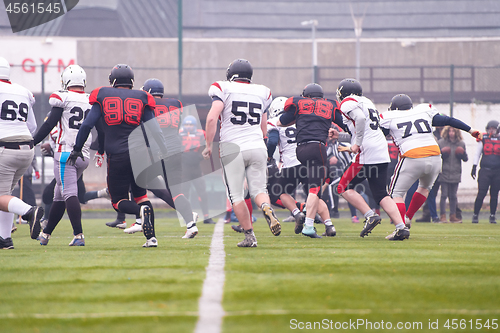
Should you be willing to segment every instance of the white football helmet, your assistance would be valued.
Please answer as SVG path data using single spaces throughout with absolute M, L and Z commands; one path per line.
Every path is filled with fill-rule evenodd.
M 61 80 L 62 88 L 65 90 L 72 86 L 77 86 L 86 87 L 86 72 L 78 65 L 70 65 L 65 68 L 61 75 Z
M 0 79 L 5 80 L 10 80 L 10 65 L 8 61 L 5 58 L 1 57 L 0 58 Z
M 272 102 L 270 106 L 268 111 L 269 119 L 279 116 L 284 110 L 285 101 L 289 98 L 281 96 L 280 97 L 276 97 Z

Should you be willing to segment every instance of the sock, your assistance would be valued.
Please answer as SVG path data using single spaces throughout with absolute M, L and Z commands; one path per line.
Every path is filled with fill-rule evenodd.
M 81 219 L 81 208 L 80 203 L 77 197 L 76 196 L 72 196 L 65 200 L 66 204 L 66 210 L 72 226 L 73 230 L 73 234 L 76 235 L 83 233 Z
M 402 203 L 396 203 L 397 206 L 403 222 L 405 221 L 406 209 L 405 203 L 404 202 Z
M 245 198 L 245 202 L 249 211 L 250 216 L 252 216 L 253 210 L 253 208 L 252 203 L 250 198 L 246 199 Z
M 126 214 L 122 212 L 117 212 L 117 216 L 116 220 L 121 221 L 125 221 L 126 217 Z
M 180 194 L 175 197 L 174 201 L 176 209 L 180 214 L 187 224 L 188 223 L 193 221 L 193 211 L 191 206 L 189 202 L 183 194 Z
M 117 206 L 119 211 L 124 213 L 127 214 L 136 215 L 140 215 L 140 206 L 136 203 L 132 201 L 128 200 L 123 200 L 119 202 Z
M 51 209 L 48 216 L 48 222 L 46 228 L 42 231 L 45 233 L 50 235 L 58 224 L 59 222 L 62 218 L 65 212 L 66 208 L 66 203 L 63 201 L 54 201 L 52 204 Z
M 8 211 L 19 215 L 22 216 L 26 214 L 32 206 L 29 205 L 20 199 L 16 197 L 12 197 L 8 204 Z
M 333 225 L 333 222 L 332 224 L 331 219 L 328 219 L 324 221 L 324 225 L 327 226 Z
M 136 220 L 135 223 L 141 225 L 142 223 L 142 219 L 139 217 L 138 219 L 136 216 Z
M 12 226 L 15 214 L 13 213 L 8 212 L 0 211 L 0 235 L 4 240 L 11 237 Z
M 417 192 L 415 192 L 413 196 L 405 216 L 408 216 L 408 218 L 412 219 L 414 215 L 420 208 L 425 202 L 427 198 L 423 195 Z
M 405 225 L 404 223 L 399 223 L 401 224 L 397 224 L 396 227 L 395 225 L 396 229 L 402 229 L 406 226 Z
M 300 214 L 300 210 L 297 208 L 296 208 L 291 212 L 293 216 L 296 216 L 299 212 Z
M 314 225 L 314 219 L 306 217 L 305 222 L 305 226 L 308 227 L 313 227 Z
M 44 214 L 43 219 L 48 220 L 49 213 L 52 205 L 52 202 L 51 202 L 47 204 L 45 204 L 44 210 Z
M 84 194 L 84 201 L 87 202 L 94 199 L 99 198 L 99 191 L 89 191 Z
M 367 213 L 364 214 L 364 217 L 367 219 L 375 215 L 375 212 L 374 214 L 373 210 L 370 209 Z

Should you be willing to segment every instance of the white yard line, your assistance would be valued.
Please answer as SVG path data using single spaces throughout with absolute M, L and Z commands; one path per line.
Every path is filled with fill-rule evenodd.
M 225 255 L 223 239 L 224 229 L 224 220 L 220 218 L 215 226 L 210 249 L 210 253 L 209 263 L 206 270 L 207 274 L 203 285 L 202 294 L 199 301 L 199 317 L 194 333 L 221 333 L 222 321 L 225 314 L 222 305 L 223 292 L 225 280 L 225 274 L 224 270 L 225 262 Z

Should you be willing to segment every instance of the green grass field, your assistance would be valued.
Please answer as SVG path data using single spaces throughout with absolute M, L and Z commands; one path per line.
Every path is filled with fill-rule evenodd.
M 482 219 L 479 225 L 414 223 L 410 240 L 402 242 L 390 242 L 383 238 L 393 229 L 386 219 L 370 236 L 362 239 L 358 236 L 363 224 L 353 224 L 347 219 L 334 220 L 339 235 L 333 238 L 311 239 L 293 234 L 293 223 L 284 223 L 281 236 L 273 237 L 263 219 L 254 224 L 259 246 L 252 249 L 235 247 L 243 237 L 225 226 L 226 278 L 223 303 L 225 314 L 222 332 L 276 332 L 315 331 L 362 331 L 385 332 L 389 322 L 395 332 L 399 323 L 403 325 L 401 331 L 436 332 L 500 331 L 500 225 L 491 225 Z M 68 248 L 71 237 L 69 221 L 63 220 L 53 234 L 48 246 L 44 247 L 29 238 L 27 225 L 21 225 L 13 236 L 15 249 L 0 251 L 0 304 L 1 332 L 193 332 L 197 321 L 198 304 L 209 256 L 213 225 L 200 225 L 200 234 L 193 240 L 180 239 L 184 231 L 174 219 L 160 218 L 166 214 L 159 211 L 157 221 L 158 248 L 146 249 L 141 247 L 145 240 L 142 234 L 126 235 L 121 230 L 105 227 L 103 219 L 84 219 L 86 247 Z M 477 323 L 485 324 L 487 319 L 490 328 L 476 329 Z M 429 329 L 429 324 L 437 322 L 437 329 Z

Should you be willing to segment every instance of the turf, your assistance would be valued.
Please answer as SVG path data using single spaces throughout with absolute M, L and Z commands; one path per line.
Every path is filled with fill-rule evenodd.
M 315 331 L 345 331 L 354 329 L 335 329 L 335 324 L 363 323 L 355 331 L 386 331 L 379 326 L 390 322 L 395 330 L 398 322 L 413 326 L 405 331 L 451 332 L 452 319 L 462 320 L 468 327 L 463 332 L 473 331 L 477 320 L 500 320 L 500 226 L 481 221 L 479 225 L 414 223 L 410 240 L 402 242 L 390 242 L 383 238 L 394 228 L 385 221 L 368 237 L 360 238 L 361 224 L 353 224 L 347 219 L 334 220 L 339 235 L 333 238 L 313 239 L 293 234 L 293 223 L 284 223 L 281 236 L 273 237 L 262 218 L 254 225 L 259 247 L 251 249 L 235 247 L 243 237 L 225 226 L 226 276 L 223 305 L 227 314 L 223 322 L 223 332 L 280 332 Z M 145 240 L 142 234 L 127 235 L 119 230 L 106 227 L 103 219 L 85 219 L 84 224 L 86 247 L 68 248 L 71 236 L 69 221 L 63 220 L 53 234 L 48 246 L 43 247 L 29 238 L 27 225 L 21 225 L 13 236 L 15 249 L 0 251 L 0 317 L 2 321 L 0 332 L 161 332 L 193 332 L 197 319 L 198 303 L 208 261 L 213 225 L 200 225 L 200 234 L 193 240 L 180 239 L 184 231 L 174 219 L 158 218 L 157 223 L 158 249 L 145 249 L 141 247 Z M 429 324 L 438 320 L 438 330 L 429 330 Z M 443 326 L 449 318 L 450 330 Z

